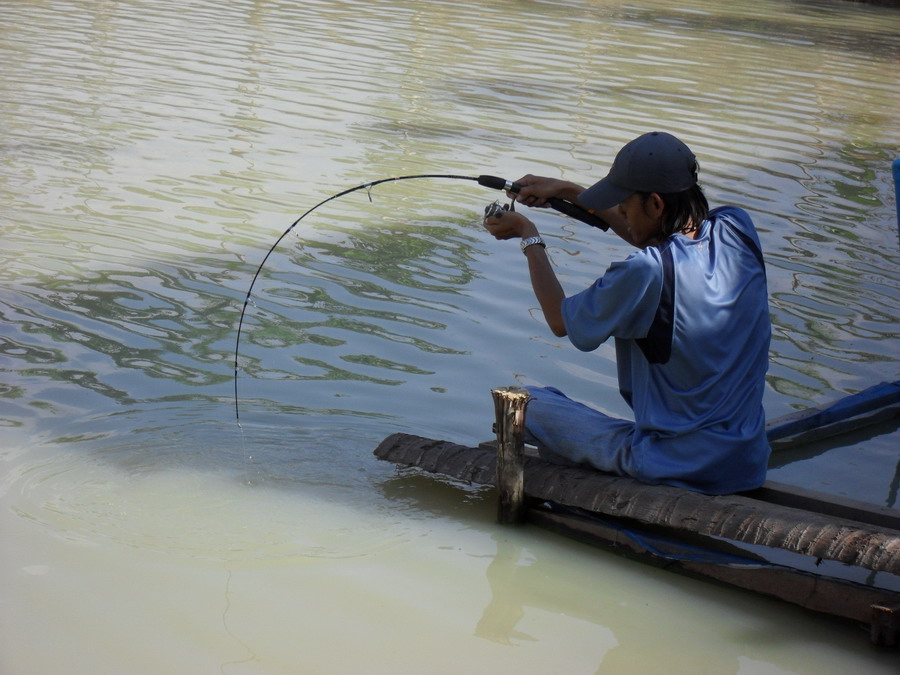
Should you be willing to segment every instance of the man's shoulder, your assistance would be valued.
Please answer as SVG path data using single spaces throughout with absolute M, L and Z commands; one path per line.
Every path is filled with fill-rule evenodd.
M 713 222 L 720 220 L 726 220 L 738 224 L 743 228 L 752 230 L 755 229 L 752 219 L 748 212 L 741 207 L 730 205 L 725 205 L 711 209 L 708 215 L 708 219 Z
M 765 266 L 760 239 L 750 215 L 742 208 L 734 206 L 723 206 L 710 210 L 708 219 L 712 225 L 711 237 L 716 240 L 730 240 L 735 246 L 752 254 L 765 270 Z
M 622 274 L 645 274 L 652 273 L 661 267 L 662 253 L 659 246 L 649 246 L 646 248 L 632 252 L 626 259 L 610 264 L 609 272 Z
M 596 292 L 620 294 L 626 296 L 639 295 L 650 289 L 658 289 L 662 278 L 662 266 L 660 252 L 654 246 L 633 252 L 624 259 L 610 263 L 603 275 L 582 293 L 592 294 Z

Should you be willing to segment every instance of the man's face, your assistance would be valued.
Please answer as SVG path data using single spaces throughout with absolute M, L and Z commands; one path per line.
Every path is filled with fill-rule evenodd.
M 619 213 L 625 221 L 631 238 L 635 245 L 642 248 L 657 243 L 660 236 L 664 206 L 661 198 L 654 193 L 645 198 L 639 194 L 633 194 L 618 205 Z

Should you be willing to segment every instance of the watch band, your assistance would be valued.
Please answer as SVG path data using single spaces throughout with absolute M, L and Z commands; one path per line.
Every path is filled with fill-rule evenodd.
M 546 245 L 540 236 L 533 236 L 521 240 L 520 245 L 523 254 L 525 254 L 526 250 L 529 246 L 536 245 L 546 248 Z

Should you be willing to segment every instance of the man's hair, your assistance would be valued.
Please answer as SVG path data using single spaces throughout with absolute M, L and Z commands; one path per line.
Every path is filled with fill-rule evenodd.
M 663 222 L 661 232 L 665 239 L 675 233 L 687 233 L 697 230 L 708 215 L 709 207 L 708 202 L 699 184 L 695 185 L 684 191 L 672 193 L 658 193 L 664 204 Z M 651 193 L 647 192 L 640 193 L 643 206 Z

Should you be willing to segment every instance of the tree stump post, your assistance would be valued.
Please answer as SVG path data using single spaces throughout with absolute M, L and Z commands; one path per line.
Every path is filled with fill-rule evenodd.
M 877 646 L 895 649 L 900 647 L 900 603 L 876 603 L 871 606 L 872 611 L 870 629 L 871 642 Z
M 521 523 L 524 519 L 525 506 L 524 501 L 524 438 L 525 412 L 530 396 L 523 387 L 505 387 L 492 390 L 495 410 L 497 445 L 497 475 L 496 484 L 498 492 L 498 523 L 508 525 Z

